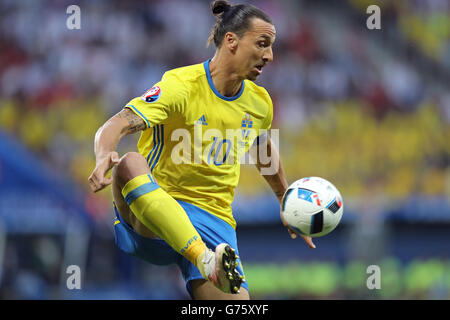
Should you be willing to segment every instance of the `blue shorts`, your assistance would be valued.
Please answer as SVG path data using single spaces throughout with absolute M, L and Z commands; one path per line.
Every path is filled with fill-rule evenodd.
M 193 296 L 190 281 L 197 279 L 204 279 L 197 268 L 188 260 L 174 250 L 163 239 L 154 239 L 143 237 L 136 233 L 133 228 L 124 221 L 120 215 L 116 207 L 114 206 L 116 217 L 114 226 L 115 234 L 115 241 L 118 247 L 126 253 L 134 256 L 156 265 L 165 265 L 176 264 L 179 266 L 186 283 L 187 290 L 193 299 Z M 239 256 L 239 251 L 237 245 L 236 233 L 232 226 L 221 219 L 202 209 L 192 204 L 177 200 L 187 214 L 193 225 L 204 241 L 208 248 L 214 250 L 217 245 L 221 243 L 227 243 L 236 250 L 237 255 Z M 237 268 L 240 274 L 244 274 L 240 260 L 238 260 L 239 264 Z M 248 289 L 248 284 L 245 280 L 241 287 Z

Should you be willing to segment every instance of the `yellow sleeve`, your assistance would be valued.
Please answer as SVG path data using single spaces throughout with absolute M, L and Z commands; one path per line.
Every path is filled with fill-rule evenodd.
M 268 112 L 263 125 L 261 128 L 262 129 L 270 130 L 272 124 L 273 118 L 273 104 L 269 94 L 268 93 L 265 89 L 264 90 L 266 94 L 266 98 L 268 105 Z
M 267 114 L 262 125 L 260 129 L 257 130 L 257 136 L 254 141 L 252 145 L 257 145 L 261 144 L 265 142 L 267 138 L 267 132 L 271 127 L 273 119 L 273 104 L 271 99 L 267 91 L 263 88 L 267 104 L 268 109 Z M 261 134 L 261 130 L 267 130 L 267 131 L 263 131 Z
M 148 90 L 141 96 L 133 99 L 124 106 L 124 108 L 128 108 L 134 112 L 145 121 L 147 128 L 150 128 L 158 124 L 164 123 L 172 114 L 181 111 L 187 100 L 188 90 L 181 80 L 176 76 L 167 71 L 163 76 L 161 80 Z

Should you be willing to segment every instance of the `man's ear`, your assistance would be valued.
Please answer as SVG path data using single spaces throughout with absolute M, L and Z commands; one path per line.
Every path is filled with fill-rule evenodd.
M 234 53 L 236 51 L 238 44 L 238 38 L 236 34 L 232 32 L 227 32 L 225 35 L 223 44 L 232 52 Z

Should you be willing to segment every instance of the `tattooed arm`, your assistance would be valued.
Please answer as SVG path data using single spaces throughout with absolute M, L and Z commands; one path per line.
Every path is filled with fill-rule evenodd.
M 96 166 L 88 180 L 90 184 L 91 188 L 94 192 L 100 191 L 111 183 L 111 178 L 106 178 L 106 174 L 113 166 L 119 162 L 119 157 L 116 148 L 120 140 L 126 135 L 131 134 L 146 129 L 146 125 L 143 119 L 142 119 L 129 109 L 125 108 L 108 120 L 96 133 L 94 143 L 94 148 L 96 160 Z

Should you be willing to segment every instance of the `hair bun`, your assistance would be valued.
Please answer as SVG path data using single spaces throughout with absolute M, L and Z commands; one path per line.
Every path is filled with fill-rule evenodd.
M 212 12 L 216 16 L 228 11 L 231 7 L 231 5 L 225 0 L 217 0 L 213 2 L 211 6 Z

